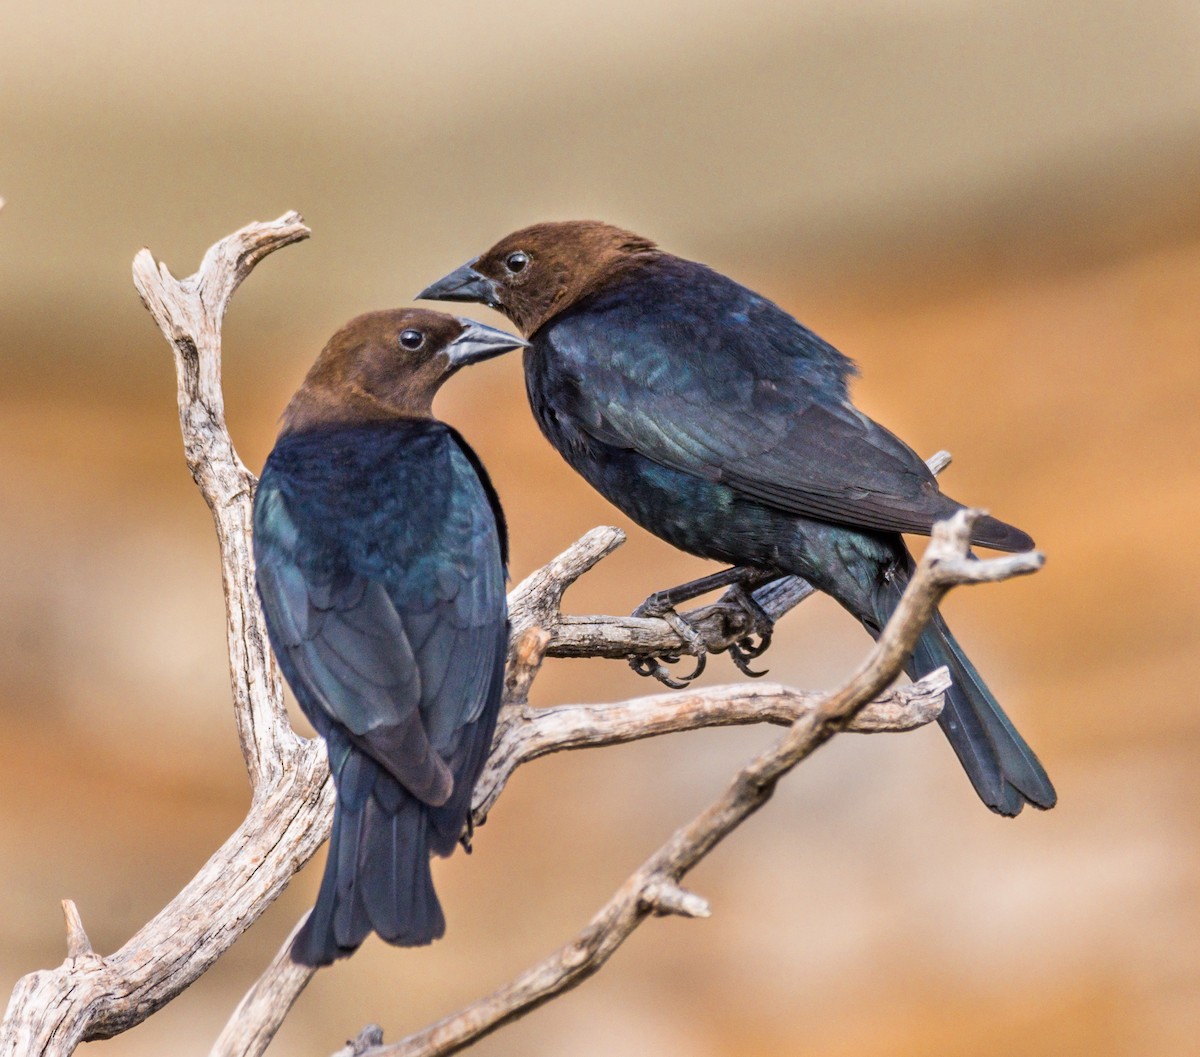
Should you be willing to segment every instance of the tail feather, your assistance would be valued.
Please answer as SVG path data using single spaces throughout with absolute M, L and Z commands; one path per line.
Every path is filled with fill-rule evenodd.
M 1058 795 L 1035 753 L 1018 732 L 950 632 L 940 614 L 936 614 L 920 638 L 905 669 L 912 678 L 919 678 L 945 665 L 953 679 L 938 721 L 980 798 L 992 810 L 1004 816 L 1017 816 L 1027 802 L 1042 810 L 1054 807 Z M 896 576 L 882 585 L 875 598 L 875 627 L 866 619 L 863 624 L 874 634 L 886 623 L 908 581 L 906 576 Z
M 972 541 L 977 544 L 1002 551 L 1019 552 L 1034 550 L 1035 544 L 1032 537 L 1022 530 L 1016 527 L 991 516 L 985 515 L 977 520 L 972 531 Z
M 303 965 L 318 966 L 326 965 L 351 951 L 340 951 L 334 937 L 333 917 L 338 906 L 337 887 L 337 875 L 332 854 L 326 866 L 317 900 L 313 909 L 293 941 L 291 952 L 293 960 Z M 343 812 L 336 807 L 330 841 L 331 848 L 340 846 L 342 842 Z
M 292 944 L 292 958 L 302 965 L 322 966 L 353 953 L 373 930 L 388 942 L 409 946 L 426 945 L 443 934 L 446 922 L 434 888 L 430 865 L 427 808 L 367 758 L 351 782 L 345 770 L 340 781 L 326 866 L 315 907 Z M 362 796 L 364 785 L 371 790 Z
M 359 807 L 344 805 L 346 817 L 339 842 L 330 844 L 326 866 L 327 873 L 330 869 L 336 870 L 335 897 L 337 904 L 333 913 L 333 936 L 339 948 L 352 950 L 357 948 L 369 932 L 370 924 L 365 905 L 357 892 L 356 862 L 372 836 L 367 830 L 367 810 L 370 803 L 368 799 Z
M 374 800 L 367 807 L 379 817 L 372 825 L 373 842 L 361 864 L 359 878 L 360 900 L 366 909 L 372 928 L 387 942 L 407 946 L 424 946 L 444 934 L 445 920 L 433 886 L 427 830 L 427 808 L 415 799 L 408 799 L 393 815 L 386 815 Z
M 1038 758 L 1015 728 L 949 631 L 939 614 L 921 636 L 908 667 L 911 675 L 918 678 L 944 665 L 950 670 L 952 682 L 939 723 L 982 800 L 994 811 L 1005 816 L 1016 816 L 1027 802 L 1041 809 L 1053 808 L 1057 799 L 1056 792 Z

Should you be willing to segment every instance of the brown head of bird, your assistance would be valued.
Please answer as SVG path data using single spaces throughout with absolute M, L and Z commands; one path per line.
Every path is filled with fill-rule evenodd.
M 533 335 L 543 324 L 605 284 L 625 267 L 660 252 L 654 242 L 623 229 L 596 220 L 537 223 L 508 235 L 482 254 L 422 291 L 417 299 L 484 303 L 504 313 L 527 338 Z
M 284 412 L 281 435 L 317 428 L 360 424 L 406 418 L 431 418 L 433 398 L 446 380 L 462 367 L 528 344 L 522 339 L 472 320 L 421 309 L 396 309 L 366 313 L 353 319 L 332 336 Z

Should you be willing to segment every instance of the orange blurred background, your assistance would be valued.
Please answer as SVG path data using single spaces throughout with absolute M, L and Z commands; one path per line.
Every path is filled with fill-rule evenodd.
M 924 453 L 953 451 L 946 490 L 1031 530 L 1049 557 L 1039 576 L 955 595 L 946 606 L 958 634 L 1057 781 L 1061 807 L 1007 823 L 980 806 L 939 733 L 835 740 L 689 879 L 715 908 L 708 922 L 649 921 L 595 980 L 478 1045 L 480 1055 L 845 1055 L 1182 1055 L 1200 1035 L 1199 588 L 1188 558 L 1200 512 L 1200 14 L 1170 0 L 990 4 L 978 0 L 709 2 L 307 3 L 44 3 L 5 10 L 0 40 L 0 622 L 4 765 L 0 772 L 0 996 L 24 973 L 60 963 L 66 950 L 57 901 L 73 897 L 100 952 L 116 949 L 181 887 L 243 816 L 249 795 L 231 720 L 216 553 L 209 517 L 182 463 L 170 353 L 128 281 L 133 253 L 146 244 L 179 275 L 192 273 L 207 245 L 244 223 L 299 208 L 315 236 L 265 262 L 237 295 L 225 329 L 227 414 L 244 460 L 259 468 L 284 404 L 328 335 L 354 313 L 396 304 L 515 227 L 546 218 L 602 217 L 762 289 L 858 361 L 857 403 Z M 372 1020 L 393 1040 L 491 989 L 568 938 L 639 862 L 712 797 L 771 731 L 724 730 L 548 759 L 520 772 L 467 856 L 437 866 L 450 937 L 426 951 L 398 951 L 375 941 L 313 981 L 270 1052 L 323 1056 Z M 598 522 L 623 525 L 631 542 L 567 596 L 572 611 L 627 612 L 648 593 L 711 568 L 644 535 L 579 482 L 535 431 L 514 356 L 456 378 L 439 408 L 482 452 L 509 510 L 518 579 Z M 316 892 L 319 858 L 211 972 L 161 1013 L 99 1053 L 200 1055 Z M 835 684 L 866 650 L 866 636 L 835 606 L 818 598 L 784 620 L 768 658 L 772 678 L 815 689 Z M 537 702 L 615 699 L 652 690 L 619 663 L 552 661 L 535 689 Z M 719 657 L 706 681 L 739 678 Z

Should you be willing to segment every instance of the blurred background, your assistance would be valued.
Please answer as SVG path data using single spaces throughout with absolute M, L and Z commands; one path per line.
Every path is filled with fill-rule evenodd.
M 0 841 L 0 996 L 23 974 L 63 960 L 59 899 L 73 897 L 99 951 L 115 950 L 177 891 L 244 815 L 249 796 L 230 711 L 216 550 L 211 522 L 181 459 L 171 355 L 128 280 L 133 254 L 146 244 L 180 276 L 192 273 L 207 245 L 246 222 L 300 209 L 314 237 L 267 260 L 236 296 L 224 330 L 228 419 L 244 460 L 260 468 L 284 404 L 329 334 L 357 312 L 397 304 L 512 229 L 540 219 L 597 217 L 629 227 L 766 292 L 860 363 L 857 403 L 923 453 L 951 449 L 946 491 L 1028 528 L 1049 556 L 1039 576 L 952 596 L 946 610 L 959 636 L 1058 783 L 1061 807 L 1005 822 L 980 806 L 939 732 L 835 740 L 690 878 L 715 909 L 708 922 L 650 921 L 593 981 L 478 1045 L 480 1055 L 552 1055 L 1140 1055 L 1188 1053 L 1200 1029 L 1199 594 L 1193 558 L 1200 503 L 1200 9 L 1176 0 L 760 2 L 512 0 L 506 3 L 44 3 L 7 6 L 0 37 L 0 480 Z M 467 856 L 437 865 L 450 936 L 427 951 L 397 951 L 375 941 L 313 981 L 271 1051 L 324 1056 L 372 1020 L 393 1040 L 489 990 L 566 940 L 668 834 L 706 804 L 773 731 L 724 730 L 548 759 L 521 770 Z M 599 522 L 623 525 L 631 542 L 567 596 L 572 611 L 627 612 L 649 592 L 711 569 L 644 535 L 579 482 L 535 431 L 514 356 L 456 378 L 439 408 L 482 452 L 509 510 L 518 579 Z M 230 1011 L 315 895 L 321 856 L 203 980 L 143 1026 L 95 1049 L 113 1057 L 204 1054 Z M 850 617 L 820 598 L 785 619 L 768 658 L 772 678 L 812 689 L 836 685 L 869 645 Z M 535 700 L 613 700 L 654 689 L 618 663 L 551 661 Z M 741 678 L 719 657 L 707 681 Z

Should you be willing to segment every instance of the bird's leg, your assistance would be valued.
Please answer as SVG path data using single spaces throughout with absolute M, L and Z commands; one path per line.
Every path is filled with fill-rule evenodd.
M 669 624 L 696 659 L 695 669 L 689 675 L 673 677 L 662 662 L 675 663 L 682 657 L 679 651 L 648 658 L 630 658 L 629 662 L 632 669 L 640 675 L 653 677 L 671 688 L 682 689 L 704 672 L 707 661 L 707 647 L 698 631 L 678 613 L 676 607 L 685 602 L 721 587 L 740 584 L 748 580 L 763 582 L 761 570 L 737 566 L 650 595 L 632 614 L 636 617 L 659 617 Z M 735 662 L 741 670 L 748 671 L 736 653 Z M 755 607 L 770 624 L 769 619 L 755 603 Z M 749 658 L 759 653 L 746 653 Z M 755 631 L 761 635 L 756 621 Z
M 731 658 L 740 671 L 750 677 L 757 678 L 767 674 L 767 670 L 757 671 L 750 668 L 749 662 L 762 655 L 771 645 L 774 621 L 753 596 L 753 589 L 775 578 L 771 575 L 765 575 L 755 581 L 751 578 L 735 584 L 727 591 L 720 601 L 738 604 L 749 618 L 750 624 L 745 634 L 728 648 Z
M 653 593 L 635 609 L 632 615 L 636 617 L 660 617 L 665 619 L 667 613 L 673 611 L 681 604 L 716 589 L 751 580 L 755 581 L 755 586 L 772 578 L 759 569 L 743 566 L 735 566 L 728 569 Z

